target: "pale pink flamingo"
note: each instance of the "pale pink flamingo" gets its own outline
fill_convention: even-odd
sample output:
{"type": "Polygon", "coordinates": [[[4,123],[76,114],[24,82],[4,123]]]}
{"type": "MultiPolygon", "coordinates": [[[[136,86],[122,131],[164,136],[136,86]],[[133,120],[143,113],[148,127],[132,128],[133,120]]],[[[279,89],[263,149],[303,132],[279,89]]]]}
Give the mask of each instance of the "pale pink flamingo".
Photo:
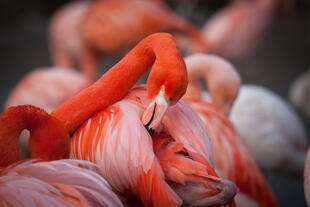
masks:
{"type": "Polygon", "coordinates": [[[8,98],[5,103],[4,108],[8,108],[9,106],[13,106],[27,104],[33,105],[43,109],[47,111],[48,113],[51,112],[60,105],[71,98],[75,95],[80,91],[85,88],[91,84],[89,80],[82,74],[78,72],[68,68],[52,67],[45,67],[41,68],[38,68],[27,74],[15,87],[11,92],[8,98]]]}
{"type": "Polygon", "coordinates": [[[310,206],[310,149],[308,149],[307,155],[305,163],[304,174],[304,186],[305,196],[308,206],[310,206]]]}
{"type": "Polygon", "coordinates": [[[58,10],[51,18],[48,29],[49,41],[49,45],[54,65],[57,66],[69,68],[74,68],[76,59],[75,59],[82,48],[82,41],[80,33],[79,28],[80,23],[88,8],[91,1],[85,0],[80,0],[76,1],[73,1],[65,5],[58,10]]]}
{"type": "Polygon", "coordinates": [[[197,54],[185,58],[185,62],[188,70],[189,80],[188,90],[184,98],[187,102],[201,118],[207,130],[211,140],[215,158],[215,169],[219,176],[232,181],[236,184],[240,191],[235,198],[237,207],[261,206],[259,207],[279,206],[263,175],[253,159],[244,142],[239,136],[234,126],[228,118],[228,116],[234,101],[237,96],[241,81],[239,75],[231,64],[222,58],[212,55],[197,54]],[[199,84],[199,78],[204,78],[206,82],[209,95],[207,101],[202,94],[205,93],[199,84]]]}
{"type": "Polygon", "coordinates": [[[238,97],[235,103],[230,116],[232,121],[235,125],[241,136],[247,143],[252,154],[260,167],[266,172],[273,172],[286,174],[300,177],[302,174],[306,155],[307,145],[307,138],[304,127],[302,122],[291,106],[287,102],[274,92],[262,86],[250,85],[244,85],[241,89],[238,97]]]}
{"type": "Polygon", "coordinates": [[[290,88],[289,95],[290,102],[306,117],[310,120],[310,105],[309,107],[310,99],[310,70],[309,70],[299,76],[292,84],[290,88]]]}
{"type": "Polygon", "coordinates": [[[209,52],[217,54],[231,60],[241,59],[250,54],[255,48],[263,37],[270,26],[278,0],[252,0],[246,1],[240,0],[242,1],[232,1],[230,4],[214,14],[210,19],[208,19],[202,29],[202,34],[209,46],[209,52]]]}
{"type": "MultiPolygon", "coordinates": [[[[63,122],[72,137],[71,148],[72,146],[71,156],[80,159],[89,160],[99,164],[101,173],[115,189],[127,196],[131,195],[140,199],[145,206],[179,206],[187,200],[181,192],[177,194],[165,179],[172,183],[187,184],[187,182],[197,185],[199,192],[203,191],[204,195],[195,201],[192,205],[205,206],[230,203],[236,192],[236,187],[232,182],[218,178],[213,169],[213,154],[209,139],[203,126],[197,115],[187,106],[183,103],[176,103],[185,92],[187,84],[187,76],[186,67],[174,40],[171,35],[163,33],[151,35],[143,40],[133,49],[117,64],[108,71],[102,78],[75,97],[52,112],[52,116],[63,122]],[[184,153],[180,153],[178,162],[171,166],[175,170],[163,169],[154,153],[151,134],[155,129],[155,136],[161,133],[169,134],[175,142],[183,146],[184,153]],[[131,89],[143,73],[153,65],[147,84],[147,90],[140,86],[131,89]],[[192,169],[186,171],[185,166],[192,169]]],[[[191,191],[186,185],[182,185],[185,191],[191,191]]]]}
{"type": "Polygon", "coordinates": [[[70,147],[70,138],[68,133],[60,122],[41,109],[28,105],[9,107],[0,117],[0,153],[1,157],[0,164],[0,206],[21,206],[25,207],[46,206],[103,206],[107,207],[112,206],[123,206],[121,202],[106,181],[99,175],[89,168],[97,167],[94,163],[78,160],[60,160],[49,162],[42,162],[37,159],[34,159],[22,162],[16,162],[19,160],[18,139],[19,135],[23,129],[28,129],[31,133],[30,147],[32,157],[47,160],[55,160],[69,157],[70,147]]]}
{"type": "Polygon", "coordinates": [[[148,35],[156,32],[165,31],[173,31],[178,32],[190,37],[194,42],[199,45],[199,50],[206,50],[206,45],[197,28],[185,20],[175,14],[159,1],[131,0],[102,0],[104,1],[81,2],[70,3],[54,15],[50,24],[50,34],[52,53],[54,57],[54,63],[60,66],[72,66],[75,58],[81,63],[81,67],[86,75],[92,80],[95,78],[96,74],[97,63],[102,54],[109,55],[121,54],[148,35]]]}
{"type": "MultiPolygon", "coordinates": [[[[36,69],[25,76],[15,87],[10,94],[4,105],[5,109],[11,106],[30,104],[42,108],[48,112],[52,111],[60,105],[71,98],[75,95],[81,90],[85,88],[90,85],[90,81],[82,74],[72,69],[63,68],[55,67],[45,68],[40,68],[36,69]]],[[[21,135],[20,141],[21,151],[21,158],[29,157],[28,142],[29,133],[25,130],[21,135]]]]}

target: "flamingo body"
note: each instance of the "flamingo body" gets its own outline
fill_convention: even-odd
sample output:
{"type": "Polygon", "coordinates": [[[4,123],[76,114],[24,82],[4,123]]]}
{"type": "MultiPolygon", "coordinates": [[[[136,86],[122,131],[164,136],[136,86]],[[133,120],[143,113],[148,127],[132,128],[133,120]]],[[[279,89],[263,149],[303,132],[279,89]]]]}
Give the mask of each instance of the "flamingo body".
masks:
{"type": "Polygon", "coordinates": [[[69,67],[73,67],[75,59],[77,60],[86,75],[90,80],[95,80],[96,74],[97,64],[101,55],[106,54],[110,55],[121,54],[146,36],[156,32],[162,32],[167,31],[178,32],[187,35],[193,41],[197,51],[206,51],[206,45],[198,29],[187,21],[179,17],[169,10],[164,4],[157,1],[131,0],[133,1],[121,0],[109,0],[105,1],[79,1],[70,3],[59,10],[51,20],[50,27],[50,46],[52,49],[52,54],[55,66],[69,67]]]}
{"type": "MultiPolygon", "coordinates": [[[[103,54],[121,54],[126,51],[132,46],[145,37],[153,33],[169,31],[181,33],[190,37],[199,50],[206,51],[206,44],[197,28],[185,20],[176,15],[163,5],[155,1],[134,0],[130,1],[124,0],[120,0],[114,1],[109,0],[105,1],[94,1],[90,3],[86,13],[80,23],[80,34],[82,37],[82,50],[78,52],[81,64],[81,68],[86,72],[84,72],[91,80],[95,78],[98,61],[103,54]]],[[[71,54],[65,54],[69,56],[71,54]]]]}
{"type": "Polygon", "coordinates": [[[80,23],[83,17],[86,13],[90,3],[91,2],[81,0],[71,2],[64,6],[56,12],[53,16],[50,21],[49,28],[49,44],[51,51],[52,58],[55,66],[70,68],[74,67],[74,61],[78,59],[79,52],[82,48],[82,39],[80,33],[80,23]]]}
{"type": "Polygon", "coordinates": [[[194,26],[172,13],[167,7],[154,1],[144,1],[140,0],[126,1],[98,1],[93,3],[90,8],[82,23],[82,32],[85,42],[92,47],[106,54],[119,53],[132,46],[146,36],[159,31],[169,31],[180,32],[188,35],[197,43],[205,44],[198,31],[194,26]]]}
{"type": "Polygon", "coordinates": [[[33,207],[48,206],[66,206],[75,207],[79,206],[83,207],[98,206],[106,207],[115,206],[123,206],[121,202],[109,185],[103,178],[93,171],[86,168],[95,168],[94,164],[89,162],[78,160],[68,160],[70,159],[48,162],[39,162],[35,160],[30,160],[17,163],[0,170],[0,206],[7,206],[33,207]]]}
{"type": "MultiPolygon", "coordinates": [[[[144,87],[139,86],[132,89],[128,95],[123,100],[108,107],[95,115],[86,122],[73,134],[71,143],[72,147],[71,156],[80,159],[90,160],[100,165],[103,176],[120,192],[131,192],[135,197],[139,195],[146,206],[181,206],[182,200],[165,181],[165,175],[160,163],[156,157],[153,149],[152,138],[145,129],[141,121],[142,114],[145,109],[146,95],[144,87]],[[157,179],[156,183],[151,181],[157,179]]],[[[186,150],[194,165],[202,165],[206,182],[208,177],[217,177],[212,169],[213,165],[213,154],[210,142],[199,118],[183,103],[178,103],[174,106],[169,108],[159,128],[161,132],[170,134],[176,142],[180,143],[186,150]],[[190,125],[196,126],[191,129],[190,125]]]]}
{"type": "Polygon", "coordinates": [[[214,152],[215,162],[215,167],[216,171],[220,177],[231,180],[236,184],[240,191],[236,197],[236,205],[240,207],[257,206],[261,207],[274,206],[279,206],[264,177],[249,152],[245,143],[239,136],[232,123],[224,116],[224,112],[214,104],[203,101],[187,101],[187,102],[201,118],[209,134],[214,152]]]}
{"type": "Polygon", "coordinates": [[[280,171],[294,174],[302,172],[304,164],[307,142],[306,136],[301,121],[288,104],[277,95],[266,88],[250,85],[246,85],[241,88],[241,90],[232,110],[231,119],[241,136],[247,143],[252,154],[260,167],[265,170],[270,171],[280,171]]]}
{"type": "Polygon", "coordinates": [[[234,1],[229,5],[212,16],[205,24],[202,30],[202,34],[207,42],[209,43],[210,51],[211,52],[232,60],[243,58],[253,51],[266,32],[270,25],[273,15],[273,7],[271,2],[266,4],[255,1],[234,1]]]}
{"type": "Polygon", "coordinates": [[[81,74],[73,70],[64,68],[59,68],[40,68],[33,71],[24,77],[13,90],[10,95],[5,104],[5,108],[8,108],[9,106],[13,106],[25,104],[30,104],[42,108],[48,112],[50,112],[66,101],[71,98],[75,95],[81,90],[87,87],[91,83],[81,74]]]}

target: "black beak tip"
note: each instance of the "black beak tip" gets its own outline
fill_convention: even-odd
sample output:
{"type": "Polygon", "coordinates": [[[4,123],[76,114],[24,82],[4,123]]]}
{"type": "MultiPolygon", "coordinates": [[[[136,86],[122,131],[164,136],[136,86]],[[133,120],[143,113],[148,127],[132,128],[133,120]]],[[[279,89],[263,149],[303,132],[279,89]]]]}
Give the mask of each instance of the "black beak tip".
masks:
{"type": "Polygon", "coordinates": [[[152,122],[154,118],[156,107],[156,102],[154,108],[150,121],[146,124],[144,126],[147,130],[151,136],[153,135],[155,131],[153,130],[155,129],[149,128],[149,127],[152,122]]]}
{"type": "Polygon", "coordinates": [[[148,127],[148,125],[144,125],[144,126],[151,136],[152,135],[155,133],[154,129],[148,127]]]}

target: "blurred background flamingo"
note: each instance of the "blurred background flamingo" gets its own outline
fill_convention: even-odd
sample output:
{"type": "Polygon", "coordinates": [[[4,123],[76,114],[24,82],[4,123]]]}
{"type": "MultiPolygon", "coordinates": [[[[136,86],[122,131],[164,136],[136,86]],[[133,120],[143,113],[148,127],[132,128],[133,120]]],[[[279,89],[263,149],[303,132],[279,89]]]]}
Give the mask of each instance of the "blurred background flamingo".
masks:
{"type": "Polygon", "coordinates": [[[176,183],[183,184],[183,190],[200,192],[199,200],[193,201],[193,205],[205,205],[230,204],[237,190],[234,184],[230,181],[218,178],[213,169],[213,154],[209,139],[203,126],[199,119],[191,109],[185,105],[177,102],[185,92],[187,84],[187,75],[185,65],[172,36],[164,33],[151,35],[143,40],[97,82],[72,99],[53,111],[51,115],[62,121],[72,136],[72,157],[93,161],[101,166],[101,174],[121,193],[135,197],[141,200],[145,206],[179,206],[188,200],[181,193],[177,194],[165,179],[176,183]],[[183,153],[179,155],[178,160],[170,169],[162,168],[153,150],[151,134],[158,134],[163,133],[167,134],[182,146],[183,153]],[[112,105],[116,101],[122,98],[148,68],[153,65],[147,85],[147,95],[144,87],[139,87],[131,90],[126,98],[112,105]],[[186,182],[192,182],[197,186],[186,190],[186,182]],[[185,165],[192,170],[184,170],[185,165]],[[193,127],[188,127],[189,123],[193,127]]]}
{"type": "Polygon", "coordinates": [[[246,141],[253,156],[261,168],[267,173],[273,172],[282,173],[293,176],[301,177],[302,175],[306,154],[307,144],[307,137],[302,122],[288,103],[273,92],[263,87],[254,85],[244,85],[241,89],[238,97],[235,103],[230,116],[232,121],[235,125],[242,138],[246,141]]]}
{"type": "Polygon", "coordinates": [[[210,48],[209,52],[217,54],[231,60],[236,60],[241,59],[248,55],[252,52],[264,35],[272,22],[275,8],[278,0],[251,0],[247,1],[233,1],[227,6],[214,14],[211,18],[207,20],[202,30],[203,35],[210,48]]]}
{"type": "Polygon", "coordinates": [[[50,20],[49,29],[49,46],[51,53],[54,65],[57,66],[69,68],[74,68],[77,64],[75,58],[82,49],[82,41],[79,27],[84,15],[89,7],[91,1],[84,0],[86,1],[80,0],[82,1],[73,1],[65,5],[59,9],[57,11],[50,20]]]}
{"type": "Polygon", "coordinates": [[[50,44],[54,61],[57,66],[72,67],[75,59],[80,63],[84,72],[91,80],[95,78],[96,74],[97,63],[102,54],[109,55],[116,55],[124,52],[144,37],[154,32],[169,31],[180,33],[189,37],[194,43],[198,51],[206,51],[206,44],[201,36],[199,31],[195,26],[173,13],[165,4],[154,1],[134,0],[130,1],[124,0],[111,1],[96,1],[90,2],[80,1],[71,3],[58,11],[52,19],[50,25],[50,44]]]}
{"type": "Polygon", "coordinates": [[[196,54],[185,58],[186,65],[188,70],[189,78],[189,84],[187,92],[184,98],[187,102],[201,118],[207,130],[211,140],[215,156],[215,168],[219,176],[232,181],[236,183],[240,191],[236,197],[236,205],[241,207],[258,206],[279,206],[263,175],[250,154],[245,143],[239,136],[233,125],[227,117],[229,114],[234,101],[237,96],[241,81],[239,75],[231,64],[224,59],[214,55],[210,55],[196,54]],[[201,87],[199,82],[199,78],[204,78],[206,82],[209,94],[206,94],[201,87]]]}
{"type": "Polygon", "coordinates": [[[42,108],[48,112],[51,112],[60,105],[71,98],[75,95],[80,91],[90,85],[90,81],[82,74],[69,68],[49,67],[39,68],[35,69],[24,77],[16,86],[11,92],[5,104],[4,109],[8,108],[9,106],[13,106],[25,104],[30,104],[42,108]]]}

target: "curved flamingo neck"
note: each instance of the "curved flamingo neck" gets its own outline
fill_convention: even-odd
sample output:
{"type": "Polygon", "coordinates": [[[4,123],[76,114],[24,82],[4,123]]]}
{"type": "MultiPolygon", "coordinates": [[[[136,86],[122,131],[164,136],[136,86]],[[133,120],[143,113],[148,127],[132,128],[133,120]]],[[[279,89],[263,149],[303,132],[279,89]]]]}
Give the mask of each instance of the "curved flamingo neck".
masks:
{"type": "Polygon", "coordinates": [[[187,65],[189,80],[188,91],[187,98],[192,99],[201,99],[202,91],[201,87],[199,85],[199,78],[204,78],[206,81],[207,87],[213,103],[217,104],[218,106],[222,107],[226,104],[229,104],[233,102],[237,96],[241,81],[239,75],[231,64],[227,61],[217,56],[213,55],[196,54],[185,58],[186,65],[187,65]]]}
{"type": "Polygon", "coordinates": [[[19,160],[19,136],[23,129],[28,129],[31,135],[30,140],[30,146],[31,156],[35,158],[40,158],[50,160],[69,157],[70,147],[70,139],[68,134],[60,122],[51,117],[48,113],[38,108],[28,105],[11,107],[1,114],[0,119],[0,158],[0,167],[4,167],[19,160]]]}
{"type": "Polygon", "coordinates": [[[149,36],[143,40],[133,49],[118,63],[114,66],[95,83],[86,89],[80,92],[79,94],[69,101],[57,108],[51,115],[62,121],[65,125],[71,134],[86,120],[95,113],[112,104],[124,97],[128,91],[151,66],[153,65],[150,77],[147,84],[149,98],[153,98],[159,92],[155,86],[161,87],[159,86],[164,83],[157,82],[156,78],[159,75],[163,75],[162,70],[166,71],[166,73],[173,71],[177,73],[179,68],[186,72],[184,62],[177,46],[172,36],[165,33],[158,33],[149,36]]]}
{"type": "Polygon", "coordinates": [[[203,90],[200,85],[199,80],[201,78],[202,78],[206,81],[206,85],[209,90],[210,90],[210,86],[212,82],[212,78],[214,77],[214,73],[218,70],[218,64],[216,60],[216,56],[210,55],[197,54],[195,55],[189,56],[185,58],[186,65],[188,70],[188,74],[189,82],[187,92],[188,93],[187,98],[199,99],[203,98],[201,97],[203,90]]]}

